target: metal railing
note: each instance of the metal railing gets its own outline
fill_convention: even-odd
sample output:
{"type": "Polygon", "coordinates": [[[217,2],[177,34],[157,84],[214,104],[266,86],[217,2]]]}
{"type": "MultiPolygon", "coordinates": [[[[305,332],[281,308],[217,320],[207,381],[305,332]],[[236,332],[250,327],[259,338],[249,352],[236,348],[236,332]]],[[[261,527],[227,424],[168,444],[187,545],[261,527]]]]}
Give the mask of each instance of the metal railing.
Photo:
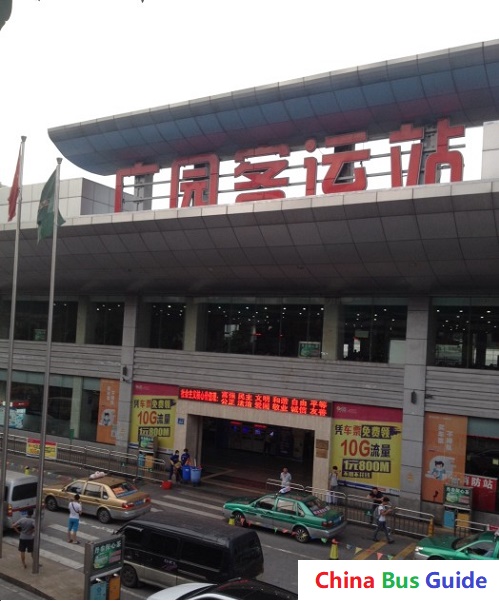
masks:
{"type": "MultiPolygon", "coordinates": [[[[373,504],[371,499],[349,494],[342,491],[332,492],[327,489],[320,489],[295,483],[293,483],[290,489],[304,491],[314,495],[326,502],[335,505],[338,510],[344,514],[346,521],[369,527],[376,521],[372,515],[373,504]]],[[[388,524],[393,531],[402,534],[419,538],[432,535],[434,528],[434,515],[401,507],[394,507],[393,512],[388,517],[388,524]]],[[[277,492],[281,485],[279,480],[267,479],[265,489],[277,492]]]]}
{"type": "MultiPolygon", "coordinates": [[[[125,476],[136,480],[140,479],[148,481],[161,482],[170,476],[164,460],[154,458],[150,455],[139,453],[135,454],[129,453],[121,453],[114,450],[88,446],[82,446],[71,444],[57,443],[57,462],[92,470],[109,472],[125,476]]],[[[13,454],[26,456],[27,439],[19,436],[9,435],[8,442],[8,451],[13,454]]]]}

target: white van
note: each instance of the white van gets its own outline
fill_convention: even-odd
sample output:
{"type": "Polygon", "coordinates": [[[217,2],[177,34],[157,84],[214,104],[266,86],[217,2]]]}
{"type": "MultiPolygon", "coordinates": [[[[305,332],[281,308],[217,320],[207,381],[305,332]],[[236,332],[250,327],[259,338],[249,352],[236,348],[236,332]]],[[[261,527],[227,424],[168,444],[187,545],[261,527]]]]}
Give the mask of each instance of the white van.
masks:
{"type": "Polygon", "coordinates": [[[15,522],[25,515],[29,509],[35,510],[37,498],[38,478],[31,475],[26,475],[18,472],[7,470],[5,478],[4,513],[3,530],[10,529],[15,522]]]}

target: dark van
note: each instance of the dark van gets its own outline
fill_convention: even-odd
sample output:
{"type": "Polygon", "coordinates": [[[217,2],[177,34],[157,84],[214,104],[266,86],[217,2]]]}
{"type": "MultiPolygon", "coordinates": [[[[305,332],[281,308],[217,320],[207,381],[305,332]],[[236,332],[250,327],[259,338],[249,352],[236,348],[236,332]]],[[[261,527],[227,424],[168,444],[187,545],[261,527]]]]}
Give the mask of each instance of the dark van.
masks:
{"type": "Polygon", "coordinates": [[[118,530],[118,534],[124,534],[124,566],[121,572],[121,581],[124,586],[135,587],[141,582],[164,588],[190,582],[220,583],[236,577],[253,578],[263,573],[263,553],[258,535],[255,531],[233,527],[223,522],[211,524],[206,518],[202,520],[193,515],[186,518],[172,517],[165,513],[155,513],[131,521],[118,530]]]}

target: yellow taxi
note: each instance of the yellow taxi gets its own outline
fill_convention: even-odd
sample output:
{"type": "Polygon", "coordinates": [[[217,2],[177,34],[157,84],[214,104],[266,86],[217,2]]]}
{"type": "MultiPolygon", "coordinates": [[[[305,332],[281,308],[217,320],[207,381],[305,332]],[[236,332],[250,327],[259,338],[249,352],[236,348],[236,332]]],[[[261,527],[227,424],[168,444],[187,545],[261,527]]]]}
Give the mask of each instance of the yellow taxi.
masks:
{"type": "Polygon", "coordinates": [[[74,500],[75,494],[79,494],[82,507],[83,514],[96,516],[101,523],[106,524],[114,520],[130,520],[141,516],[151,510],[151,500],[149,495],[138,490],[134,484],[120,477],[99,474],[84,478],[80,478],[61,488],[53,487],[44,487],[43,492],[45,507],[50,511],[55,511],[60,508],[67,509],[70,502],[74,500]]]}

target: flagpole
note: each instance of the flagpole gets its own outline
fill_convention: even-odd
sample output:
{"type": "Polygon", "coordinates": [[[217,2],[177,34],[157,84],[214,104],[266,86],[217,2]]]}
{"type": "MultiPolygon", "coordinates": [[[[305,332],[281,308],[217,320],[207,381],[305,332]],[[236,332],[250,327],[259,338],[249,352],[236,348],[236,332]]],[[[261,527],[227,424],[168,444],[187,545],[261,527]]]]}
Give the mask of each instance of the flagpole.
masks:
{"type": "Polygon", "coordinates": [[[59,207],[60,169],[62,158],[57,158],[57,163],[53,207],[53,226],[49,300],[46,343],[46,356],[44,378],[42,413],[41,420],[39,454],[39,478],[37,496],[35,523],[35,536],[33,554],[33,567],[32,571],[35,575],[39,573],[40,541],[41,519],[43,503],[43,491],[45,456],[48,404],[50,380],[52,337],[55,276],[59,207]]]}
{"type": "MultiPolygon", "coordinates": [[[[10,413],[11,393],[12,386],[15,322],[17,298],[17,287],[18,265],[22,200],[23,165],[24,163],[24,149],[26,136],[21,136],[21,142],[20,151],[16,168],[19,168],[17,183],[19,191],[16,201],[17,214],[15,238],[13,268],[9,334],[7,373],[4,408],[4,417],[1,460],[0,483],[0,492],[5,489],[6,474],[8,458],[8,444],[10,413]]],[[[0,558],[2,557],[3,535],[3,518],[5,510],[5,502],[4,495],[0,493],[0,516],[2,516],[2,523],[0,527],[0,558]]],[[[9,213],[11,209],[9,202],[9,213]]]]}

